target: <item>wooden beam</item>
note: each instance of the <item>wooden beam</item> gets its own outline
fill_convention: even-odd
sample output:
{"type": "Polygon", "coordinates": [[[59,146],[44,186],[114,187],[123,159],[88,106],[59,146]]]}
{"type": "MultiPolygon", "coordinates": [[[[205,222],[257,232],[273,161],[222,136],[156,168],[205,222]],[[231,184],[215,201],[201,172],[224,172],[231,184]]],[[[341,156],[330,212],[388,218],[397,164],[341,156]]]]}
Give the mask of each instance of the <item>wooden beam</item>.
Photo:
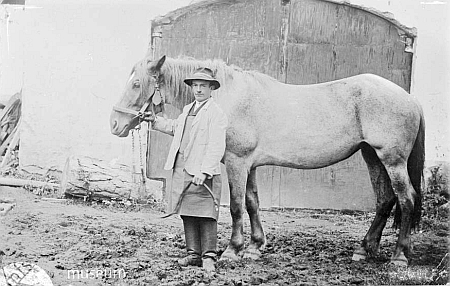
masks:
{"type": "Polygon", "coordinates": [[[59,187],[59,185],[54,183],[44,182],[40,181],[23,179],[11,178],[0,178],[0,185],[6,186],[19,187],[31,186],[32,187],[42,187],[55,188],[55,189],[59,187]]]}

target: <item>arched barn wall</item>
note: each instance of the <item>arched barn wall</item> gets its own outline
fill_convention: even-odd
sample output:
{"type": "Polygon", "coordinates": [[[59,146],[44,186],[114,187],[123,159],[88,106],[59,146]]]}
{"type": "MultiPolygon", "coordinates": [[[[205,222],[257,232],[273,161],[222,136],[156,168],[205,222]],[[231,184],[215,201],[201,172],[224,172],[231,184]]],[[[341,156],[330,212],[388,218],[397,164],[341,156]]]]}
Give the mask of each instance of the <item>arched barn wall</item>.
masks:
{"type": "MultiPolygon", "coordinates": [[[[333,80],[363,73],[374,73],[395,82],[406,90],[410,90],[415,30],[404,27],[394,20],[378,12],[346,3],[318,0],[211,0],[200,2],[174,11],[152,22],[152,45],[148,48],[158,57],[164,55],[171,57],[187,56],[199,59],[219,58],[244,69],[257,70],[290,84],[311,84],[333,80]]],[[[282,207],[372,210],[375,206],[374,198],[366,165],[359,152],[350,158],[330,167],[314,170],[299,170],[281,167],[265,166],[257,169],[261,207],[282,207]]],[[[155,131],[150,131],[147,175],[152,178],[163,178],[171,175],[163,167],[171,137],[155,131]]],[[[181,111],[180,106],[169,107],[169,117],[176,117],[181,111]]],[[[224,201],[228,201],[228,186],[224,186],[224,201]]]]}

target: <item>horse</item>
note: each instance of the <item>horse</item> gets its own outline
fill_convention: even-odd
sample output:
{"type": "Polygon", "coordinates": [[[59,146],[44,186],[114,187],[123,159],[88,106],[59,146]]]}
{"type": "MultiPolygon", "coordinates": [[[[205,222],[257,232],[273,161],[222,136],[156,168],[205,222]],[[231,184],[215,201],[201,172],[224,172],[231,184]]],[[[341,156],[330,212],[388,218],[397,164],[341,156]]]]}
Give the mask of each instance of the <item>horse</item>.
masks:
{"type": "Polygon", "coordinates": [[[228,117],[229,123],[226,134],[226,150],[222,161],[225,165],[230,187],[230,210],[232,218],[232,236],[220,259],[238,260],[243,257],[258,259],[262,254],[266,241],[260,218],[256,174],[257,166],[272,165],[303,169],[313,169],[325,167],[346,159],[360,150],[367,165],[372,186],[376,196],[376,215],[360,245],[354,252],[352,259],[358,261],[378,254],[382,232],[390,215],[394,212],[394,226],[399,228],[398,239],[390,260],[395,265],[409,265],[411,230],[417,227],[420,221],[422,198],[421,190],[425,156],[424,145],[425,123],[421,106],[416,99],[399,86],[384,78],[373,74],[362,74],[328,82],[306,85],[285,84],[265,74],[255,71],[250,71],[226,64],[220,60],[198,60],[190,58],[168,58],[164,56],[156,60],[146,56],[133,67],[121,98],[111,112],[110,123],[112,134],[125,138],[131,129],[141,122],[147,106],[152,106],[152,113],[161,111],[161,99],[153,99],[161,95],[162,101],[180,108],[193,100],[192,92],[182,80],[200,66],[214,69],[222,87],[212,95],[228,117]],[[251,228],[251,242],[244,250],[243,220],[244,206],[249,216],[251,228]]]}

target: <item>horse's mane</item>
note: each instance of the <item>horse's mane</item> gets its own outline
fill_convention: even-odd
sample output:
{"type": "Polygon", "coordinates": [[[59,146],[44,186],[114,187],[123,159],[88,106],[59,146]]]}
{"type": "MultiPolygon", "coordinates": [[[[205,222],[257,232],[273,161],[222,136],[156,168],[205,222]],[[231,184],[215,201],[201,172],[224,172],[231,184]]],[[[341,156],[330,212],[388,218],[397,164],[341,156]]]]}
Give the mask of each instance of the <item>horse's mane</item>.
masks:
{"type": "Polygon", "coordinates": [[[166,94],[166,101],[180,108],[193,101],[194,98],[190,89],[183,81],[188,76],[192,74],[194,70],[200,67],[207,67],[214,71],[218,80],[221,84],[221,88],[214,92],[214,96],[218,97],[230,90],[233,80],[239,77],[246,83],[244,84],[253,85],[257,84],[264,86],[273,81],[277,80],[265,74],[255,71],[247,71],[233,65],[228,65],[223,61],[219,59],[207,60],[198,60],[191,58],[183,57],[178,59],[167,58],[162,68],[161,72],[164,77],[164,86],[170,90],[169,94],[166,94]]]}

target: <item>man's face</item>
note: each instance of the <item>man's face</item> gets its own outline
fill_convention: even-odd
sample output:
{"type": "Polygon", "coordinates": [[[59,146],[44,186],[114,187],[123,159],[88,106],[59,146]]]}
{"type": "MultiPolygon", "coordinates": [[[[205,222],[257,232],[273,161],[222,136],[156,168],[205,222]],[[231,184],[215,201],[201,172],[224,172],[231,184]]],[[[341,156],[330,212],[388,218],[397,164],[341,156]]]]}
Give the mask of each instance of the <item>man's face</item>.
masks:
{"type": "Polygon", "coordinates": [[[208,99],[211,95],[211,92],[213,89],[212,85],[211,87],[209,81],[201,80],[193,80],[191,86],[192,87],[195,98],[198,102],[201,102],[208,99]]]}

